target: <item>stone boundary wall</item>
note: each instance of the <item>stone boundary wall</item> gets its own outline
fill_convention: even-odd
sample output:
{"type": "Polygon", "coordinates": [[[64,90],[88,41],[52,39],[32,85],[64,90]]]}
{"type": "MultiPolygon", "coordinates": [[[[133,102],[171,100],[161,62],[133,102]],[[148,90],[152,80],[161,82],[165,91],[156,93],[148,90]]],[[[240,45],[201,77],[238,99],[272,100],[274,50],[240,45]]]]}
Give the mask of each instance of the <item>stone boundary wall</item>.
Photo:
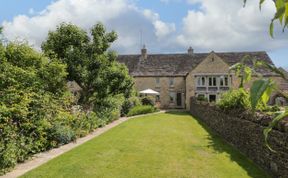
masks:
{"type": "Polygon", "coordinates": [[[254,117],[239,117],[231,116],[234,114],[226,114],[222,112],[214,106],[205,105],[201,104],[193,98],[191,98],[190,105],[190,110],[191,114],[206,124],[209,128],[215,132],[229,143],[235,147],[261,167],[268,172],[274,177],[284,177],[288,178],[288,122],[283,122],[279,124],[277,128],[270,132],[269,138],[269,142],[273,149],[277,151],[276,153],[269,150],[264,144],[263,129],[267,126],[271,119],[263,116],[254,117]]]}

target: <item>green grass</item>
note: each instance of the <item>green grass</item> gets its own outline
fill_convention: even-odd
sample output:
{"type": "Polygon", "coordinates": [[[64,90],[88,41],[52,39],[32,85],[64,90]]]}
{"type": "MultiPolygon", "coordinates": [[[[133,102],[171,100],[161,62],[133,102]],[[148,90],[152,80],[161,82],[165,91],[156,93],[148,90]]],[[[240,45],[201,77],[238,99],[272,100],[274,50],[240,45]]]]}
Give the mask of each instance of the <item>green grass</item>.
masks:
{"type": "Polygon", "coordinates": [[[71,178],[75,177],[128,178],[194,178],[198,177],[211,178],[256,177],[263,178],[268,176],[253,163],[221,139],[213,134],[196,119],[187,113],[175,113],[156,114],[132,119],[118,126],[96,138],[70,151],[27,173],[22,177],[31,177],[35,178],[46,177],[56,178],[61,177],[67,177],[71,178]]]}

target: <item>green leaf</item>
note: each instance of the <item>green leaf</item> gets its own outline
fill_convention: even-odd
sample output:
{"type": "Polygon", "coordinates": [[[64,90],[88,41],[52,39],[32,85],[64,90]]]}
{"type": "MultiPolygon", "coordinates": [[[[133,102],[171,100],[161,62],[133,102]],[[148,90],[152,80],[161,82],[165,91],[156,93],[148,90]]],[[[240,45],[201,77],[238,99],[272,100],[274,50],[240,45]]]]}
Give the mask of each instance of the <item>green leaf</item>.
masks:
{"type": "Polygon", "coordinates": [[[245,66],[244,69],[244,82],[247,82],[251,80],[252,76],[252,69],[249,67],[245,66]]]}
{"type": "Polygon", "coordinates": [[[273,36],[274,32],[274,21],[272,20],[270,24],[269,32],[271,37],[274,38],[274,34],[273,36]]]}
{"type": "Polygon", "coordinates": [[[260,0],[259,4],[259,8],[261,11],[262,5],[265,1],[266,0],[260,0]]]}
{"type": "Polygon", "coordinates": [[[283,18],[285,14],[285,9],[286,9],[284,0],[277,0],[275,3],[275,5],[278,13],[278,11],[284,11],[282,12],[284,13],[280,12],[281,14],[280,13],[278,19],[279,19],[281,26],[283,22],[283,18]]]}
{"type": "Polygon", "coordinates": [[[243,0],[244,2],[244,3],[243,7],[247,6],[246,5],[247,0],[243,0]]]}
{"type": "Polygon", "coordinates": [[[276,151],[271,148],[268,142],[268,138],[269,134],[276,125],[277,124],[286,117],[288,116],[288,112],[286,109],[286,111],[280,114],[274,118],[267,128],[265,128],[263,132],[265,140],[265,144],[271,151],[276,152],[276,151]]]}
{"type": "Polygon", "coordinates": [[[280,7],[279,10],[278,8],[273,20],[278,19],[282,19],[280,18],[284,15],[285,11],[285,8],[286,10],[285,6],[280,7]]]}
{"type": "Polygon", "coordinates": [[[266,104],[269,99],[270,95],[274,88],[274,84],[271,80],[267,79],[261,79],[254,81],[250,90],[250,98],[252,109],[254,112],[257,106],[261,101],[266,104]]]}

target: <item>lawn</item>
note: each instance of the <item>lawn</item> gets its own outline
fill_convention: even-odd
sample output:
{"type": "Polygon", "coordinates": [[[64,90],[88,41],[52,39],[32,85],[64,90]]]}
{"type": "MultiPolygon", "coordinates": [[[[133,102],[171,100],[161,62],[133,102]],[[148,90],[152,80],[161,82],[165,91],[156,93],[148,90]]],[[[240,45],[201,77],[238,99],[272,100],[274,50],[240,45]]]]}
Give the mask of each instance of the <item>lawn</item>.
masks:
{"type": "Polygon", "coordinates": [[[95,178],[99,177],[104,178],[194,178],[198,177],[211,178],[256,177],[263,178],[268,176],[253,163],[217,136],[212,133],[200,122],[187,113],[173,112],[175,113],[156,114],[132,119],[116,127],[94,139],[70,151],[27,173],[22,177],[49,177],[54,178],[63,177],[91,177],[95,178]]]}

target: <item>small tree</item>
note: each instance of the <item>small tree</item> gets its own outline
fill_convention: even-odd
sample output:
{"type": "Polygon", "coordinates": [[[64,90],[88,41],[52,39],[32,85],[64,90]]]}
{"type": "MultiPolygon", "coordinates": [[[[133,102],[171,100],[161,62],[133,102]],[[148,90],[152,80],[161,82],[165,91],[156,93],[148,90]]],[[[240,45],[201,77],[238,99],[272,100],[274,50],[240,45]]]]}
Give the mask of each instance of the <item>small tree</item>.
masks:
{"type": "Polygon", "coordinates": [[[107,50],[117,38],[115,31],[107,32],[104,26],[100,22],[91,28],[91,37],[82,29],[72,24],[62,23],[57,27],[56,31],[49,32],[47,40],[42,44],[42,48],[45,54],[51,58],[59,59],[67,64],[68,80],[75,80],[82,89],[79,103],[85,106],[86,109],[91,109],[95,104],[99,104],[106,97],[120,94],[124,94],[125,97],[129,97],[131,93],[133,86],[132,78],[128,75],[128,71],[126,67],[116,61],[117,55],[113,52],[107,50]]]}

